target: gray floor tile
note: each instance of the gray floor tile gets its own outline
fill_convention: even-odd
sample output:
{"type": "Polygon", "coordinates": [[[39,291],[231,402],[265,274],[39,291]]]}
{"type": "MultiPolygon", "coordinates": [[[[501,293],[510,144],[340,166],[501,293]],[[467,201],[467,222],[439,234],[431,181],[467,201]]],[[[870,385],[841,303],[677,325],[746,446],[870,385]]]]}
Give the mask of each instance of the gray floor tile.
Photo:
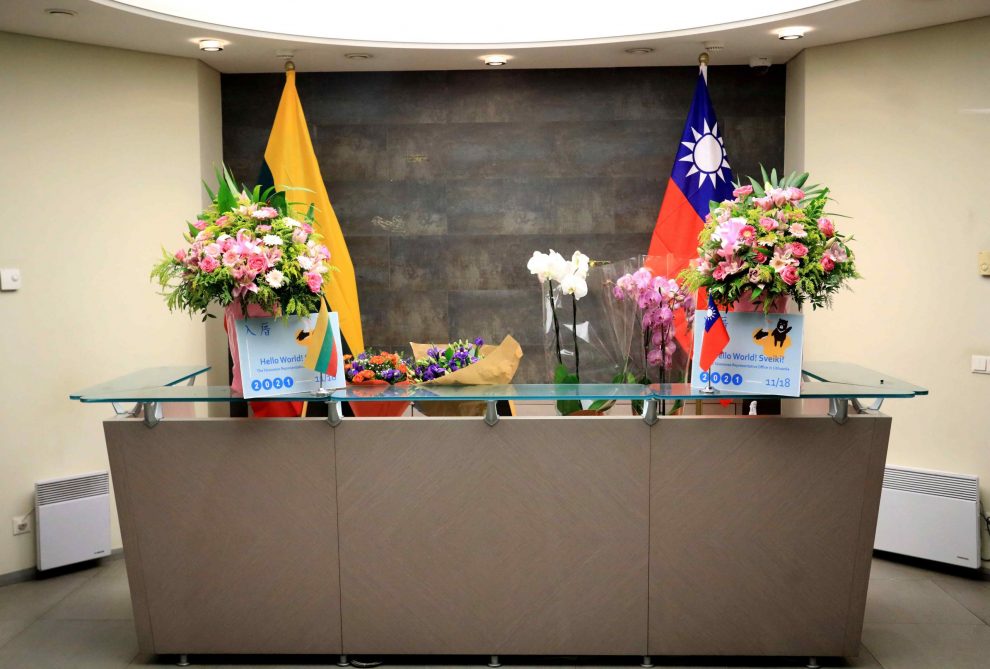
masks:
{"type": "Polygon", "coordinates": [[[971,613],[961,604],[930,580],[896,579],[871,580],[868,591],[865,623],[874,624],[928,623],[937,624],[960,624],[983,625],[982,621],[971,613]]]}
{"type": "Polygon", "coordinates": [[[28,619],[14,619],[12,620],[0,620],[0,648],[35,621],[28,619]]]}
{"type": "Polygon", "coordinates": [[[901,579],[925,579],[930,577],[933,572],[927,570],[916,566],[910,565],[875,557],[872,561],[870,580],[901,579]]]}
{"type": "Polygon", "coordinates": [[[31,581],[0,587],[0,620],[34,620],[97,574],[100,569],[95,568],[60,576],[31,581]]]}
{"type": "Polygon", "coordinates": [[[133,616],[124,560],[115,560],[100,568],[97,574],[65,597],[43,615],[45,619],[118,620],[132,620],[133,616]]]}
{"type": "Polygon", "coordinates": [[[990,626],[990,581],[986,581],[946,575],[936,575],[932,577],[934,583],[984,622],[990,626]]]}
{"type": "Polygon", "coordinates": [[[133,624],[129,621],[38,620],[0,648],[0,667],[10,669],[110,669],[126,667],[137,652],[137,644],[133,624]]]}
{"type": "Polygon", "coordinates": [[[990,627],[983,625],[930,625],[908,624],[876,625],[867,624],[864,629],[864,643],[885,669],[986,669],[990,664],[990,627]]]}

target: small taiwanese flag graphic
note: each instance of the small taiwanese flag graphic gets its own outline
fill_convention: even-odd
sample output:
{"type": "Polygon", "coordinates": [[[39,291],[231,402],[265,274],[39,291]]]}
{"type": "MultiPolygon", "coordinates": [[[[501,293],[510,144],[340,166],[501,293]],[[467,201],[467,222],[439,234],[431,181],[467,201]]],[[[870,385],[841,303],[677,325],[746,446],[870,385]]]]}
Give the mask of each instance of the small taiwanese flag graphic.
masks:
{"type": "Polygon", "coordinates": [[[303,363],[305,368],[336,377],[338,370],[338,353],[336,349],[336,341],[330,320],[326,301],[324,300],[321,305],[314,328],[305,338],[303,342],[307,349],[307,353],[303,363]]]}
{"type": "Polygon", "coordinates": [[[699,362],[702,370],[708,371],[720,354],[724,351],[730,340],[729,335],[716,304],[709,294],[708,301],[708,308],[705,323],[705,331],[703,337],[702,348],[699,362]]]}

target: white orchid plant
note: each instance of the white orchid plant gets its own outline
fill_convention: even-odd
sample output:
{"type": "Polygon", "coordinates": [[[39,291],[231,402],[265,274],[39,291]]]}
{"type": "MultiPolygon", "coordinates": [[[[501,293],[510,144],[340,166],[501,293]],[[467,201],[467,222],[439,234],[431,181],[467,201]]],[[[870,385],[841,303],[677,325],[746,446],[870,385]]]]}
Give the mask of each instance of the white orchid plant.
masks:
{"type": "Polygon", "coordinates": [[[588,294],[587,276],[592,263],[588,256],[576,250],[569,260],[552,249],[547,253],[535,251],[527,264],[528,271],[537,277],[541,284],[546,284],[547,288],[546,298],[553,321],[557,360],[558,364],[554,374],[554,383],[580,383],[580,363],[577,327],[577,302],[588,294]],[[554,304],[554,282],[558,286],[562,295],[570,295],[572,299],[572,330],[574,341],[575,370],[572,375],[563,363],[561,352],[560,328],[554,304]]]}

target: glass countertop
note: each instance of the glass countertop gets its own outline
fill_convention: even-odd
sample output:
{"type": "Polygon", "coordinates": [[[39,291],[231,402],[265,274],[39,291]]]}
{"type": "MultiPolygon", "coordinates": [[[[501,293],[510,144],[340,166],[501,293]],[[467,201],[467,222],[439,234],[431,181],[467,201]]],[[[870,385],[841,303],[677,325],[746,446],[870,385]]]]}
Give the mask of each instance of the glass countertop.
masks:
{"type": "MultiPolygon", "coordinates": [[[[356,402],[463,401],[650,400],[760,399],[777,396],[722,390],[708,394],[688,383],[642,385],[634,384],[522,384],[479,386],[406,385],[400,386],[351,386],[322,395],[307,392],[251,399],[261,401],[323,402],[338,401],[356,402]]],[[[70,397],[85,403],[211,402],[242,402],[246,399],[228,386],[176,385],[208,370],[205,366],[154,368],[135,373],[74,393],[70,397]]],[[[799,398],[813,399],[886,398],[906,398],[928,394],[926,389],[879,372],[848,363],[814,362],[804,364],[804,373],[811,379],[803,382],[799,398]]]]}
{"type": "Polygon", "coordinates": [[[164,366],[147,368],[133,372],[123,376],[70,393],[69,398],[73,400],[81,400],[85,397],[101,395],[112,395],[130,392],[135,388],[156,389],[162,387],[170,387],[192,379],[210,369],[209,365],[185,365],[181,366],[164,366]]]}

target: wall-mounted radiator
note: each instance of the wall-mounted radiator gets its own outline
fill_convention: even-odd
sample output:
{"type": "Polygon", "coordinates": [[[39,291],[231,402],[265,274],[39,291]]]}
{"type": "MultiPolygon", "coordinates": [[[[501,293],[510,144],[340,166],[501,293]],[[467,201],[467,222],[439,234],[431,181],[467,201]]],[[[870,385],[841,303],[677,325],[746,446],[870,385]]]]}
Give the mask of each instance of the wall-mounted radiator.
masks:
{"type": "Polygon", "coordinates": [[[36,482],[36,526],[38,569],[43,570],[110,555],[110,512],[109,475],[107,471],[84,475],[36,482]]]}
{"type": "Polygon", "coordinates": [[[885,470],[875,543],[875,549],[973,568],[980,568],[980,510],[978,477],[888,465],[885,470]]]}

